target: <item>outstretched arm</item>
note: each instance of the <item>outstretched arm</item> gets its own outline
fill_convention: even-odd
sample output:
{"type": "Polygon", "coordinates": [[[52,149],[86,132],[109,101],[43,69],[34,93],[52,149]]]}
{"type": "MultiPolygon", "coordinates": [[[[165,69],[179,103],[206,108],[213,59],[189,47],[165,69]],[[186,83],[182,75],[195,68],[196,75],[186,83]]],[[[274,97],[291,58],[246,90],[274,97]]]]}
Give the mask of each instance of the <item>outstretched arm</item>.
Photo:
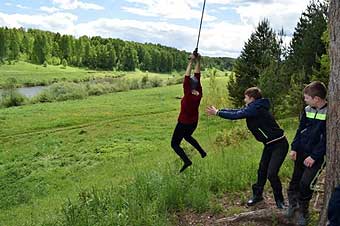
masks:
{"type": "Polygon", "coordinates": [[[240,109],[234,109],[228,110],[224,109],[220,111],[221,110],[219,110],[213,106],[211,106],[207,107],[206,112],[209,115],[214,115],[227,119],[233,120],[245,118],[249,117],[253,117],[257,115],[256,107],[253,105],[249,105],[245,107],[240,109]]]}
{"type": "Polygon", "coordinates": [[[189,61],[186,69],[185,76],[190,76],[192,67],[192,64],[195,58],[192,54],[189,59],[189,61]]]}
{"type": "Polygon", "coordinates": [[[195,73],[200,73],[201,68],[200,67],[201,54],[200,56],[199,52],[196,58],[196,62],[195,69],[194,73],[197,74],[195,73]]]}
{"type": "Polygon", "coordinates": [[[192,64],[194,60],[195,59],[193,55],[191,55],[189,59],[189,60],[186,70],[183,82],[183,85],[184,95],[189,95],[191,93],[190,84],[190,76],[192,68],[192,64]]]}

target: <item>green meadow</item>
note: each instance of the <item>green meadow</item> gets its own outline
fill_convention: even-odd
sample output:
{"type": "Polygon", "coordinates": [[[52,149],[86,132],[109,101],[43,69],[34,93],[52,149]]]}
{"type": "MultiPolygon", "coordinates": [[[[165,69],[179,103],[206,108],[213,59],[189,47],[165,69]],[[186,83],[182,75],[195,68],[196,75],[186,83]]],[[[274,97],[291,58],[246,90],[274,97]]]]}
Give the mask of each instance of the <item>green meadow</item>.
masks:
{"type": "MultiPolygon", "coordinates": [[[[206,150],[209,155],[204,159],[184,141],[183,146],[194,162],[183,174],[177,174],[182,163],[170,147],[171,136],[177,121],[182,93],[182,85],[176,85],[108,94],[100,96],[91,96],[85,99],[50,103],[43,103],[0,109],[0,226],[35,225],[67,225],[71,226],[100,225],[176,225],[175,213],[188,210],[199,212],[224,212],[223,208],[217,200],[222,196],[233,197],[236,192],[240,196],[249,190],[256,177],[256,171],[262,148],[247,131],[244,121],[229,121],[217,118],[208,118],[204,112],[206,106],[213,104],[218,107],[230,106],[225,87],[229,79],[222,73],[217,77],[203,79],[204,97],[201,104],[199,125],[194,135],[206,150]]],[[[297,122],[294,118],[280,121],[291,141],[297,122]]],[[[291,163],[287,160],[281,171],[283,178],[289,178],[291,171],[291,163]]],[[[35,76],[18,76],[18,81],[27,81],[35,76]]],[[[81,73],[77,70],[73,76],[78,79],[81,73]]],[[[40,73],[48,79],[56,76],[40,73]]],[[[7,76],[14,76],[13,70],[7,76]]],[[[4,80],[2,74],[0,81],[4,80]]]]}
{"type": "Polygon", "coordinates": [[[145,73],[138,71],[133,72],[113,71],[104,71],[88,70],[83,68],[69,67],[63,68],[62,66],[58,66],[48,65],[46,68],[42,65],[35,65],[22,61],[18,61],[11,65],[5,64],[0,64],[0,88],[3,87],[6,82],[9,78],[15,78],[17,81],[17,86],[22,87],[42,85],[48,85],[53,83],[65,81],[77,83],[92,80],[90,79],[110,77],[114,78],[118,77],[135,78],[139,78],[142,76],[147,75],[151,78],[158,77],[162,79],[167,79],[173,76],[169,74],[145,73]]]}

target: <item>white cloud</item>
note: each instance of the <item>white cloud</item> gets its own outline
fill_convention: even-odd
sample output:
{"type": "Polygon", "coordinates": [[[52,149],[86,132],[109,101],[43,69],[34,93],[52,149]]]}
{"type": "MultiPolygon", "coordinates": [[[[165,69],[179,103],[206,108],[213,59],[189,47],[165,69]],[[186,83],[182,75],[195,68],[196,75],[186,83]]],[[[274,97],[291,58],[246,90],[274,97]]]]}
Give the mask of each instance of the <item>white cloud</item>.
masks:
{"type": "Polygon", "coordinates": [[[68,10],[77,9],[77,8],[89,10],[102,10],[105,8],[101,6],[96,4],[90,3],[86,3],[81,1],[75,0],[53,0],[53,3],[58,5],[60,8],[68,10]]]}
{"type": "MultiPolygon", "coordinates": [[[[114,37],[126,40],[131,40],[143,43],[145,42],[160,43],[169,46],[188,51],[192,51],[196,45],[198,30],[190,27],[171,24],[166,22],[150,22],[131,20],[107,19],[100,19],[87,23],[77,24],[77,36],[85,35],[92,36],[99,35],[103,37],[114,37]]],[[[235,57],[239,55],[240,50],[250,35],[254,28],[250,26],[229,24],[231,23],[220,22],[222,23],[213,23],[206,25],[204,29],[202,29],[199,46],[199,50],[203,55],[218,56],[230,56],[235,57]]]]}
{"type": "MultiPolygon", "coordinates": [[[[130,13],[143,16],[160,17],[168,19],[183,19],[187,20],[196,19],[200,19],[202,11],[200,2],[192,0],[127,0],[128,2],[136,4],[133,6],[126,6],[122,7],[123,10],[130,13]]],[[[205,21],[212,21],[217,19],[216,17],[209,15],[206,12],[204,16],[205,21]]]]}
{"type": "Polygon", "coordinates": [[[44,30],[52,31],[56,32],[72,34],[74,33],[75,22],[77,21],[77,16],[69,13],[56,13],[49,15],[38,15],[16,14],[5,14],[0,12],[0,26],[15,27],[38,28],[44,30]]]}
{"type": "Polygon", "coordinates": [[[225,22],[221,22],[219,23],[211,23],[206,26],[202,30],[199,48],[208,55],[217,56],[228,56],[237,57],[245,43],[250,36],[250,34],[254,31],[254,27],[249,25],[232,24],[225,22]]]}
{"type": "Polygon", "coordinates": [[[143,42],[161,43],[164,45],[176,47],[183,49],[186,46],[191,43],[197,30],[184,26],[176,25],[165,22],[154,22],[131,20],[110,19],[106,19],[102,18],[88,23],[82,23],[77,25],[77,36],[84,35],[84,34],[90,36],[99,35],[103,37],[111,37],[120,38],[126,40],[131,40],[140,42],[145,43],[143,42]]]}
{"type": "Polygon", "coordinates": [[[302,12],[306,7],[308,3],[307,0],[300,1],[286,0],[285,1],[281,0],[272,1],[275,3],[270,4],[266,4],[262,2],[258,3],[249,3],[245,5],[240,6],[236,8],[236,12],[240,15],[241,21],[245,24],[249,24],[255,26],[257,25],[259,21],[265,18],[269,19],[271,26],[277,31],[283,27],[286,32],[292,34],[300,16],[302,12]]]}
{"type": "Polygon", "coordinates": [[[49,13],[54,13],[60,11],[60,9],[53,7],[49,7],[43,6],[39,8],[41,9],[39,10],[49,13]]]}
{"type": "Polygon", "coordinates": [[[5,5],[7,6],[11,6],[13,4],[9,2],[6,2],[5,5]]]}
{"type": "MultiPolygon", "coordinates": [[[[144,42],[157,43],[189,51],[193,50],[196,44],[198,31],[198,21],[201,15],[201,9],[203,1],[191,0],[125,0],[131,4],[123,9],[134,14],[156,17],[158,21],[154,22],[143,20],[129,20],[105,18],[100,18],[92,21],[77,23],[78,17],[73,14],[57,12],[63,9],[68,9],[79,8],[84,6],[82,2],[75,0],[52,0],[59,7],[42,7],[39,9],[49,14],[41,13],[40,15],[6,14],[0,12],[0,26],[17,27],[30,27],[78,36],[84,35],[117,38],[145,43],[144,42]],[[175,22],[183,24],[171,24],[169,19],[189,19],[175,22]]],[[[302,11],[305,10],[309,0],[252,0],[208,0],[205,13],[209,11],[212,15],[216,16],[219,14],[211,13],[214,9],[225,10],[235,10],[235,13],[239,15],[241,21],[231,23],[205,14],[201,35],[199,49],[203,55],[218,56],[230,56],[237,57],[248,39],[260,20],[264,18],[268,18],[273,28],[277,31],[283,27],[288,36],[291,36],[295,26],[302,11]]],[[[290,37],[285,37],[285,43],[289,43],[290,37]]]]}
{"type": "Polygon", "coordinates": [[[16,7],[22,9],[29,9],[29,7],[20,5],[21,4],[17,4],[16,7]]]}

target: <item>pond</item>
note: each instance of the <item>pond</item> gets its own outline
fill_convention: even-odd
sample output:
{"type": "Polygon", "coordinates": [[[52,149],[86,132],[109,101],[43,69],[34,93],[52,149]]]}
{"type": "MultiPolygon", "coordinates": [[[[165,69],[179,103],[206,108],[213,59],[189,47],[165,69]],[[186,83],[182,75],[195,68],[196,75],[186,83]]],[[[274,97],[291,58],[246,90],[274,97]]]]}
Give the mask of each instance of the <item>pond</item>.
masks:
{"type": "MultiPolygon", "coordinates": [[[[47,88],[47,86],[35,86],[33,87],[29,87],[17,88],[17,91],[23,95],[29,98],[31,98],[39,93],[45,88],[47,88]]],[[[0,96],[2,92],[2,89],[0,89],[0,96]]]]}

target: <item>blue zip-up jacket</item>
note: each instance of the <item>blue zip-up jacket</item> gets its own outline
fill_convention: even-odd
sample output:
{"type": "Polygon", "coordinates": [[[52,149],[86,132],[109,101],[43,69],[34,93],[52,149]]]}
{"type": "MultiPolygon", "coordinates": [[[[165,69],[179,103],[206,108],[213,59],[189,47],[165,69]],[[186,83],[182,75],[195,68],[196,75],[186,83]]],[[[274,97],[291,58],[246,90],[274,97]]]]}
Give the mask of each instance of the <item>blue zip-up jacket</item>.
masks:
{"type": "Polygon", "coordinates": [[[326,122],[327,108],[327,104],[319,109],[314,108],[310,106],[305,107],[304,111],[300,120],[300,123],[294,139],[291,146],[293,151],[300,152],[304,152],[308,154],[312,158],[315,160],[322,158],[326,153],[326,122]]]}
{"type": "Polygon", "coordinates": [[[240,109],[220,109],[217,113],[217,115],[223,118],[234,120],[239,119],[246,119],[247,126],[257,140],[265,144],[281,137],[285,134],[279,126],[270,112],[269,113],[270,104],[269,100],[265,98],[261,98],[254,101],[250,103],[245,107],[240,109]]]}

